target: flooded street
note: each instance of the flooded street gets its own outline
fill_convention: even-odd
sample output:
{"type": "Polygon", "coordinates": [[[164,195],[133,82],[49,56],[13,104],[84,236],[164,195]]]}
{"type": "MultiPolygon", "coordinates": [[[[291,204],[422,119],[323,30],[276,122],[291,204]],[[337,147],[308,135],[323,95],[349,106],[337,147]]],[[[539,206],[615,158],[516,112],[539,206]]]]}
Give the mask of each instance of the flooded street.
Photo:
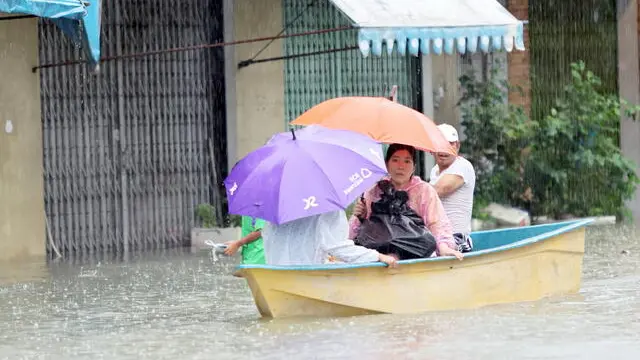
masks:
{"type": "Polygon", "coordinates": [[[230,276],[237,259],[226,259],[213,263],[209,252],[169,251],[137,257],[128,261],[87,261],[83,263],[29,264],[21,268],[2,266],[0,273],[0,359],[283,359],[336,359],[360,357],[370,359],[602,359],[608,357],[619,359],[637,359],[640,355],[640,237],[631,231],[617,228],[589,229],[582,290],[578,295],[523,304],[502,305],[467,311],[410,315],[382,315],[332,319],[260,320],[245,280],[230,276]]]}

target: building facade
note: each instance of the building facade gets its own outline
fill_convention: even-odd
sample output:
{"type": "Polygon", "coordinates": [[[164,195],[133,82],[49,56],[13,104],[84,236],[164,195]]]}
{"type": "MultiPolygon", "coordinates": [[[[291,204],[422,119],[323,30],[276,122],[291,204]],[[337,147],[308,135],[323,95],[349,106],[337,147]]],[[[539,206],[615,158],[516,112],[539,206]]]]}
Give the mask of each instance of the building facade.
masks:
{"type": "MultiPolygon", "coordinates": [[[[399,101],[427,114],[439,123],[446,122],[460,127],[457,106],[459,96],[458,79],[462,71],[479,66],[483,56],[433,55],[416,57],[395,54],[364,58],[356,47],[355,31],[338,32],[123,59],[104,63],[95,75],[79,64],[32,71],[33,66],[77,59],[81,52],[47,21],[30,18],[0,22],[0,168],[0,261],[61,252],[68,256],[134,251],[187,244],[189,231],[196,223],[194,207],[205,202],[224,208],[222,177],[237,160],[265,142],[273,133],[285,130],[288,122],[307,108],[329,97],[349,95],[385,95],[393,85],[399,86],[399,101]],[[247,60],[282,58],[245,65],[247,60]],[[318,53],[310,56],[286,58],[301,53],[318,53]]],[[[102,57],[225,41],[244,40],[348,25],[348,20],[327,0],[318,0],[312,8],[303,0],[199,0],[172,7],[167,3],[116,0],[103,7],[102,57]]],[[[632,103],[640,103],[638,0],[616,1],[618,85],[620,95],[632,103]]],[[[508,81],[525,89],[523,94],[510,94],[509,101],[533,109],[536,94],[532,89],[532,68],[537,60],[532,57],[528,31],[525,26],[525,51],[492,55],[506,57],[508,81]]],[[[640,164],[640,123],[624,118],[621,124],[621,147],[626,155],[640,164]]],[[[534,17],[528,0],[509,0],[502,3],[521,21],[534,17]]],[[[640,223],[640,196],[629,204],[640,223]]],[[[427,169],[433,164],[427,155],[421,165],[427,169]]]]}

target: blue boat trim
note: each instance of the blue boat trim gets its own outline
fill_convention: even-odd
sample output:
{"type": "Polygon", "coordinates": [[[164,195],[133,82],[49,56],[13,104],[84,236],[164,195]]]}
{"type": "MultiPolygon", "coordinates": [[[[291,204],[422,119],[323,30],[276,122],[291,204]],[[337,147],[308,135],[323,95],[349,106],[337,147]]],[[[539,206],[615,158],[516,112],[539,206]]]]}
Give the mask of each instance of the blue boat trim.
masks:
{"type": "MultiPolygon", "coordinates": [[[[525,229],[555,228],[555,230],[548,231],[535,236],[501,246],[493,248],[465,253],[465,258],[470,258],[491,253],[495,253],[522,247],[536,243],[585,226],[594,221],[596,219],[590,218],[585,219],[546,224],[529,226],[525,229]]],[[[352,269],[361,268],[384,267],[388,265],[378,262],[373,263],[355,264],[336,264],[314,265],[281,266],[263,265],[240,265],[236,267],[237,270],[248,269],[282,270],[293,271],[330,270],[352,269]]],[[[399,266],[400,265],[453,260],[452,256],[446,257],[438,257],[398,261],[399,266]]],[[[509,228],[476,232],[471,235],[476,235],[499,233],[510,231],[516,232],[525,228],[509,228]]]]}
{"type": "Polygon", "coordinates": [[[505,50],[509,52],[514,48],[518,50],[524,50],[524,25],[521,20],[517,25],[483,26],[453,27],[427,27],[423,28],[405,27],[373,28],[360,28],[358,35],[358,45],[363,55],[367,57],[370,53],[376,56],[381,56],[383,44],[386,44],[387,53],[391,55],[395,46],[400,55],[410,54],[416,56],[420,54],[426,55],[431,53],[438,54],[451,54],[456,51],[462,54],[467,52],[474,53],[479,49],[483,52],[498,51],[505,50]]]}

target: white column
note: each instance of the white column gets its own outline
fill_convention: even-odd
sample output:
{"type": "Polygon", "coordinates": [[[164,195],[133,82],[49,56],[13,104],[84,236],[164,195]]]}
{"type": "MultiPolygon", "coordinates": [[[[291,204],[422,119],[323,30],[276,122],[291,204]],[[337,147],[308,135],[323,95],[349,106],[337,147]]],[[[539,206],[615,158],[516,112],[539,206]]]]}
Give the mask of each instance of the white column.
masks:
{"type": "MultiPolygon", "coordinates": [[[[618,61],[619,93],[622,98],[632,104],[640,104],[640,69],[638,43],[638,5],[637,0],[617,0],[618,28],[618,61]]],[[[622,118],[620,125],[620,144],[623,155],[632,160],[640,167],[640,122],[627,118],[622,118]]],[[[640,188],[637,188],[635,197],[627,204],[632,211],[635,223],[640,226],[640,188]]]]}
{"type": "MultiPolygon", "coordinates": [[[[422,97],[423,111],[425,115],[434,120],[435,110],[434,112],[433,91],[432,64],[432,59],[431,57],[435,55],[428,54],[430,55],[421,55],[422,77],[421,81],[422,83],[422,97]]],[[[435,158],[430,154],[426,153],[424,158],[425,180],[428,180],[429,175],[432,168],[435,164],[435,158]]]]}
{"type": "MultiPolygon", "coordinates": [[[[226,114],[226,122],[227,158],[228,170],[230,171],[237,159],[237,117],[236,94],[236,79],[237,63],[235,53],[235,46],[224,46],[224,53],[225,100],[226,114]]],[[[229,42],[234,41],[234,0],[223,0],[223,32],[224,42],[229,42]]]]}

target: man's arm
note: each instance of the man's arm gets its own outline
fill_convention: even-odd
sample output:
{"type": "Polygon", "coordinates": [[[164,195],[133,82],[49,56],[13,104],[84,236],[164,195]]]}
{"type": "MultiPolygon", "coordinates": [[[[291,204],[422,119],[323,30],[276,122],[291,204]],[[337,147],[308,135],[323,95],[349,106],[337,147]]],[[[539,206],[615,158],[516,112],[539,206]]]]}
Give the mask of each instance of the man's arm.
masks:
{"type": "Polygon", "coordinates": [[[235,254],[241,246],[251,243],[255,241],[261,237],[261,229],[250,233],[246,236],[238,240],[225,243],[228,247],[225,251],[225,254],[230,256],[235,254]]]}
{"type": "Polygon", "coordinates": [[[464,181],[463,177],[459,175],[449,174],[444,174],[438,180],[434,187],[436,190],[439,197],[442,198],[446,197],[450,195],[464,185],[464,181]]]}
{"type": "Polygon", "coordinates": [[[255,241],[261,237],[261,228],[250,233],[246,236],[243,238],[239,240],[240,245],[245,245],[251,243],[255,241]]]}

